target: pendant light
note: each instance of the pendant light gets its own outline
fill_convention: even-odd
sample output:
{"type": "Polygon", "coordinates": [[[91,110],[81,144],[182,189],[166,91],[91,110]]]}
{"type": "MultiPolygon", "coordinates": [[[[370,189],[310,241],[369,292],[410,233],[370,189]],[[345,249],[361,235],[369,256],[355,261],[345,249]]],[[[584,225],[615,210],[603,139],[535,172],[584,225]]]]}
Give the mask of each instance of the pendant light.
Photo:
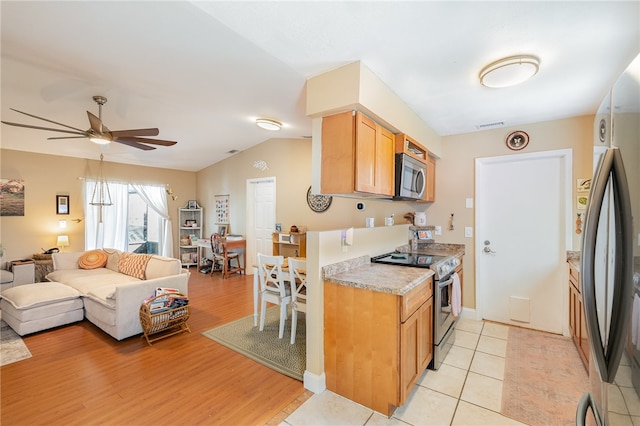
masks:
{"type": "Polygon", "coordinates": [[[100,156],[99,172],[93,192],[90,204],[99,207],[99,223],[102,223],[102,208],[105,206],[110,206],[113,204],[111,198],[107,182],[104,176],[103,171],[103,153],[100,156]]]}

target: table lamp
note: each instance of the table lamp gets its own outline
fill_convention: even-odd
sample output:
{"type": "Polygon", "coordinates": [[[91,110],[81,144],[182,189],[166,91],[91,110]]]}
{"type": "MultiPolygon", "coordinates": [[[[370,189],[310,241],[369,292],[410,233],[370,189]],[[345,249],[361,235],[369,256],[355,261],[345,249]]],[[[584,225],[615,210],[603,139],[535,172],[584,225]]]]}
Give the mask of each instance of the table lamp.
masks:
{"type": "Polygon", "coordinates": [[[63,251],[64,247],[70,246],[69,245],[69,237],[66,235],[59,235],[57,238],[57,246],[61,248],[61,251],[63,251]]]}

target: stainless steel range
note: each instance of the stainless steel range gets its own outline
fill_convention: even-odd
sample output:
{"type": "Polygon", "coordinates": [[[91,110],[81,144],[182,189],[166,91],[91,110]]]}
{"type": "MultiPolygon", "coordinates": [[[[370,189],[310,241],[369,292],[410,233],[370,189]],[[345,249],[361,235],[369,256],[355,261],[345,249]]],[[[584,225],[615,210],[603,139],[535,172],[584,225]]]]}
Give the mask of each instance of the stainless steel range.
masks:
{"type": "Polygon", "coordinates": [[[434,356],[433,369],[438,369],[449,350],[453,344],[455,336],[455,326],[456,318],[452,313],[451,298],[453,290],[453,275],[460,262],[459,257],[400,252],[396,251],[371,258],[371,262],[402,266],[428,268],[434,271],[434,356]]]}

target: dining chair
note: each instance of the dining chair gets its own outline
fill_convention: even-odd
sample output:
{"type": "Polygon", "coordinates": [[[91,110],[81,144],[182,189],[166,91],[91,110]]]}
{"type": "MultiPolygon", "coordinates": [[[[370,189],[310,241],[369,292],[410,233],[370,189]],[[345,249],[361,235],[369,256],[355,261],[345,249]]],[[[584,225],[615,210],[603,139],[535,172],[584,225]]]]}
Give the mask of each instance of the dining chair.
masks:
{"type": "Polygon", "coordinates": [[[291,292],[289,286],[286,285],[286,277],[282,270],[282,266],[284,262],[284,256],[274,256],[259,254],[257,256],[258,260],[261,300],[260,325],[258,330],[263,331],[265,322],[266,310],[267,302],[280,305],[279,339],[283,337],[287,314],[287,306],[291,301],[291,292]]]}
{"type": "Polygon", "coordinates": [[[302,260],[290,257],[288,258],[289,282],[291,290],[292,306],[292,321],[291,338],[290,343],[293,344],[295,343],[297,327],[297,316],[298,312],[307,312],[306,307],[307,296],[306,273],[306,260],[302,260]]]}
{"type": "Polygon", "coordinates": [[[231,241],[223,240],[222,245],[222,251],[221,260],[223,267],[222,273],[224,278],[236,273],[242,274],[245,272],[246,252],[246,240],[235,240],[231,241]],[[240,253],[243,257],[243,263],[240,259],[240,253]],[[235,265],[231,264],[235,261],[235,265]]]}

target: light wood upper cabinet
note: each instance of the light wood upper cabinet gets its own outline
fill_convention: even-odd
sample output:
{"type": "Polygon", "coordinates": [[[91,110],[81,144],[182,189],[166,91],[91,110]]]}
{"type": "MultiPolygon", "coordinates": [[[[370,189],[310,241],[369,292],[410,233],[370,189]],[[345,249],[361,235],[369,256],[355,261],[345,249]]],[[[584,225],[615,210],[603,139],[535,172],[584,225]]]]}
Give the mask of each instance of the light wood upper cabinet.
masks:
{"type": "Polygon", "coordinates": [[[435,190],[436,168],[436,159],[430,156],[427,156],[426,169],[426,179],[424,196],[422,201],[429,202],[435,202],[435,190]]]}
{"type": "Polygon", "coordinates": [[[323,118],[322,127],[322,142],[321,193],[326,194],[333,194],[392,197],[394,193],[394,138],[393,134],[359,112],[348,111],[323,118]]]}
{"type": "Polygon", "coordinates": [[[423,197],[420,201],[425,202],[435,202],[435,187],[436,165],[436,159],[430,155],[427,149],[416,140],[405,134],[394,134],[395,142],[395,154],[401,153],[406,154],[419,161],[425,164],[426,171],[425,176],[425,189],[423,197]]]}

